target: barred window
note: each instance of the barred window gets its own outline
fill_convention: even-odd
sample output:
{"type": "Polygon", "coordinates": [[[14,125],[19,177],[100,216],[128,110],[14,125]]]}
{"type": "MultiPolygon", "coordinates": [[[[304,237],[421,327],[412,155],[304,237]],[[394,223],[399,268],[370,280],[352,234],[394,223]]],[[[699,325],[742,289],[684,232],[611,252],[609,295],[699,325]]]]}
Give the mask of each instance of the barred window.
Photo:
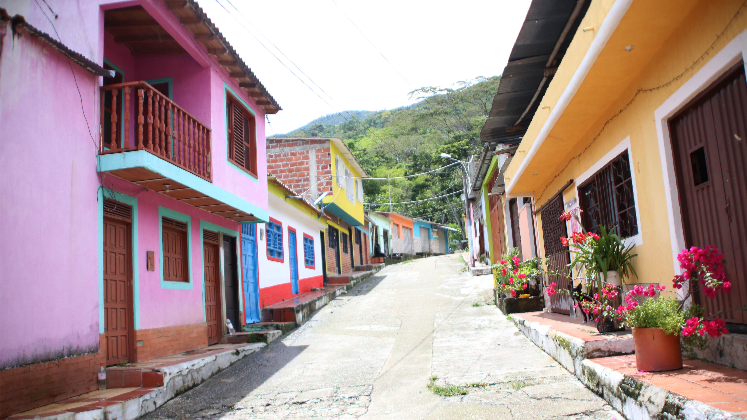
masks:
{"type": "Polygon", "coordinates": [[[283,262],[283,233],[282,224],[278,221],[271,219],[271,220],[267,225],[267,258],[274,261],[283,262]]]}
{"type": "Polygon", "coordinates": [[[342,247],[342,249],[343,253],[347,254],[348,252],[348,234],[346,233],[341,233],[342,247]]]}
{"type": "Polygon", "coordinates": [[[304,263],[306,268],[314,268],[315,266],[314,240],[311,236],[304,234],[303,240],[304,258],[304,263]]]}
{"type": "Polygon", "coordinates": [[[589,232],[600,233],[599,226],[604,226],[607,231],[613,231],[623,238],[631,237],[637,235],[639,231],[637,219],[628,151],[626,150],[611,161],[579,187],[580,205],[583,211],[581,219],[584,228],[589,232]]]}

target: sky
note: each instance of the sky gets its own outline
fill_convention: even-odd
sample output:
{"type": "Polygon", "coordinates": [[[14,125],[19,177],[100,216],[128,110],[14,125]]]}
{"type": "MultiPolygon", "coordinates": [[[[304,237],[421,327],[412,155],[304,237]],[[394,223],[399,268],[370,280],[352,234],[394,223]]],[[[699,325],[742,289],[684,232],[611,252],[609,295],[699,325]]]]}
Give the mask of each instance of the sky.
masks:
{"type": "Polygon", "coordinates": [[[240,0],[200,0],[199,4],[284,110],[268,117],[267,135],[287,133],[321,116],[348,110],[384,110],[411,104],[409,92],[424,86],[453,87],[455,82],[498,75],[502,72],[530,5],[530,0],[395,1],[391,0],[274,0],[270,1],[240,0]]]}

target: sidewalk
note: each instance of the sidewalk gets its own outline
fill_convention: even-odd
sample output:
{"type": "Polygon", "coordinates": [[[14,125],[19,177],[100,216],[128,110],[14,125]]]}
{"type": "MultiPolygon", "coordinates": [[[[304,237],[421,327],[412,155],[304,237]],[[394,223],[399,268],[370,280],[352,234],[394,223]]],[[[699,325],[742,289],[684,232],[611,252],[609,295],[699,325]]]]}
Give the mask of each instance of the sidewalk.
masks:
{"type": "Polygon", "coordinates": [[[629,419],[675,418],[680,419],[726,419],[747,418],[747,372],[729,367],[707,362],[686,359],[684,369],[670,372],[637,372],[632,336],[629,331],[600,335],[592,323],[583,324],[580,318],[572,318],[564,315],[538,312],[509,315],[512,320],[526,336],[578,378],[590,389],[599,395],[629,419]]]}
{"type": "Polygon", "coordinates": [[[237,361],[265,347],[265,343],[251,344],[222,344],[144,362],[131,364],[107,369],[107,390],[95,391],[9,417],[9,419],[103,419],[131,420],[153,411],[175,396],[186,392],[237,361]]]}
{"type": "Polygon", "coordinates": [[[481,262],[476,260],[474,268],[469,263],[470,258],[468,253],[465,252],[461,254],[462,259],[467,265],[469,271],[472,276],[487,275],[492,273],[491,267],[481,262]]]}

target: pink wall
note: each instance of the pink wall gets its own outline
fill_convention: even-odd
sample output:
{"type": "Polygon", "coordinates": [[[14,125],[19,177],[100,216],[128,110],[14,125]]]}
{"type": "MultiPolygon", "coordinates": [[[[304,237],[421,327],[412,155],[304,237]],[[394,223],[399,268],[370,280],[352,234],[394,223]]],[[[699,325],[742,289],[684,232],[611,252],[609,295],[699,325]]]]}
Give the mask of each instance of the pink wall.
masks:
{"type": "Polygon", "coordinates": [[[139,296],[139,307],[140,329],[146,329],[197,323],[203,322],[203,303],[202,244],[200,240],[200,219],[231,230],[240,231],[239,224],[222,218],[154,192],[140,189],[132,184],[113,177],[106,177],[105,183],[113,189],[138,198],[138,208],[139,296]],[[192,274],[192,289],[165,289],[161,287],[160,278],[162,259],[159,236],[159,205],[191,217],[191,242],[190,246],[192,274]],[[147,271],[146,258],[146,251],[155,251],[155,271],[147,271]]]}
{"type": "Polygon", "coordinates": [[[87,129],[83,111],[95,137],[97,133],[97,109],[94,105],[96,77],[76,65],[72,65],[83,99],[83,110],[70,68],[65,57],[33,37],[15,36],[9,28],[0,59],[0,166],[2,173],[0,181],[0,316],[0,368],[22,361],[41,360],[98,349],[99,336],[98,263],[97,198],[96,149],[87,129]]]}
{"type": "MultiPolygon", "coordinates": [[[[100,117],[99,88],[103,80],[72,63],[80,95],[65,57],[34,37],[14,35],[9,25],[0,60],[0,121],[4,122],[0,134],[0,195],[3,204],[0,210],[0,368],[28,362],[47,360],[99,350],[99,256],[98,205],[99,180],[96,159],[100,117]]],[[[264,114],[213,59],[201,48],[161,0],[79,2],[75,0],[49,0],[45,1],[59,16],[50,23],[37,2],[9,2],[10,14],[21,13],[32,26],[61,39],[67,47],[102,65],[105,47],[103,24],[104,9],[141,4],[189,53],[182,57],[143,57],[124,59],[129,53],[121,48],[106,48],[125,70],[127,79],[174,77],[174,100],[212,129],[214,184],[266,210],[267,202],[264,114]],[[252,179],[226,163],[224,81],[256,112],[259,165],[259,180],[252,179]]],[[[151,192],[141,192],[139,196],[140,320],[142,329],[202,321],[202,284],[198,217],[235,230],[237,225],[194,209],[151,192]],[[158,204],[192,215],[193,289],[189,290],[160,289],[160,265],[154,273],[145,271],[145,250],[158,250],[158,204]]],[[[123,182],[107,181],[125,192],[136,187],[123,182]]]]}

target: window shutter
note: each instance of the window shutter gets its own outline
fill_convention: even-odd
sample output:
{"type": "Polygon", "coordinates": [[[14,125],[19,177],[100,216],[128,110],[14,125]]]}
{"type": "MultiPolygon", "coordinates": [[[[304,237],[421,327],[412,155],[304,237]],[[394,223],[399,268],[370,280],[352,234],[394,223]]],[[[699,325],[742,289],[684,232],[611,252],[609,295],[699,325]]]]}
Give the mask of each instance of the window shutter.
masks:
{"type": "Polygon", "coordinates": [[[362,203],[364,202],[364,196],[362,188],[362,179],[358,179],[357,181],[357,185],[358,201],[362,203]]]}
{"type": "Polygon", "coordinates": [[[336,168],[337,184],[339,188],[344,189],[345,189],[344,176],[345,167],[340,157],[336,155],[336,168]]]}
{"type": "Polygon", "coordinates": [[[346,168],[345,172],[346,180],[346,192],[348,200],[352,203],[354,202],[355,193],[354,190],[354,182],[353,177],[351,171],[350,171],[346,168]]]}
{"type": "Polygon", "coordinates": [[[234,103],[233,105],[233,155],[235,163],[241,167],[245,167],[245,156],[244,133],[245,120],[242,109],[234,103]]]}

